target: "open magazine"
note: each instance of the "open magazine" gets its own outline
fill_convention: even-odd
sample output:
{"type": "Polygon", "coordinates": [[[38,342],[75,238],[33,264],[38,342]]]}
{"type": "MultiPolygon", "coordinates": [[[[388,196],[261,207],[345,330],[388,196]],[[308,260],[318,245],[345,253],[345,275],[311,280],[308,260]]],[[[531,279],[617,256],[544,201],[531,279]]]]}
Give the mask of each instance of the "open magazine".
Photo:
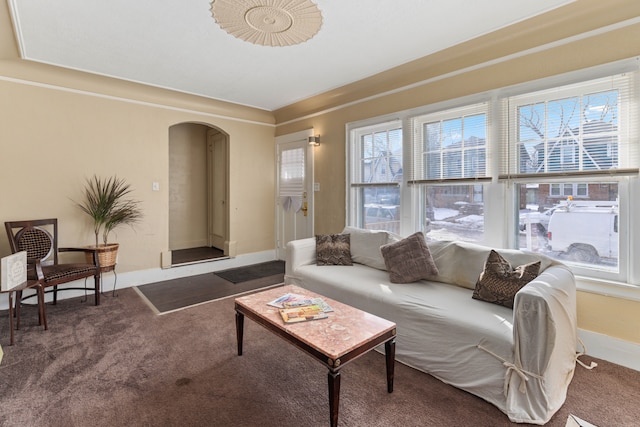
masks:
{"type": "Polygon", "coordinates": [[[303,295],[288,293],[266,304],[280,309],[285,308],[293,308],[297,307],[313,305],[317,305],[321,307],[323,312],[331,312],[333,311],[332,307],[328,304],[321,298],[311,298],[303,295]]]}
{"type": "Polygon", "coordinates": [[[266,304],[277,308],[285,323],[294,323],[312,320],[322,319],[328,317],[327,313],[333,311],[332,307],[321,298],[313,298],[298,294],[288,293],[266,304]]]}

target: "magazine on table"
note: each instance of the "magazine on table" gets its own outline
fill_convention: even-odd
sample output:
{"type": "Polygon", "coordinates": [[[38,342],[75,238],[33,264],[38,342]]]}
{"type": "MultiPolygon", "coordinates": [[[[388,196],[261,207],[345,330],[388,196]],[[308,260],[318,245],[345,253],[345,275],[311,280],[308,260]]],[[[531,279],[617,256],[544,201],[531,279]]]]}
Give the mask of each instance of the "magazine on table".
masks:
{"type": "Polygon", "coordinates": [[[307,305],[296,307],[278,309],[285,323],[296,323],[327,318],[329,316],[324,312],[322,307],[318,305],[307,305]]]}
{"type": "Polygon", "coordinates": [[[319,306],[324,313],[333,311],[332,307],[321,298],[311,298],[303,295],[288,293],[266,304],[280,309],[287,308],[292,308],[308,306],[319,306]]]}
{"type": "Polygon", "coordinates": [[[285,302],[289,303],[297,301],[309,300],[309,298],[305,296],[297,294],[291,293],[287,293],[267,303],[270,307],[271,306],[278,308],[284,308],[284,304],[285,302]]]}
{"type": "Polygon", "coordinates": [[[291,308],[303,306],[314,305],[321,307],[323,312],[331,312],[333,311],[332,307],[328,304],[321,298],[309,298],[304,300],[294,301],[288,301],[283,303],[283,308],[291,308]]]}

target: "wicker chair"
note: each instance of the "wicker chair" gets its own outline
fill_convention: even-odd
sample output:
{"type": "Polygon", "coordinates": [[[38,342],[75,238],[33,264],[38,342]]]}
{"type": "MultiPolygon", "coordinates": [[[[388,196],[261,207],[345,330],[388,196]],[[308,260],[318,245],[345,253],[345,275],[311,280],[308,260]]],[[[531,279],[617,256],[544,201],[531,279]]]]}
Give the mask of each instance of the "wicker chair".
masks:
{"type": "MultiPolygon", "coordinates": [[[[93,276],[95,288],[66,287],[60,290],[78,289],[85,290],[89,289],[95,291],[95,306],[100,304],[100,268],[97,251],[84,248],[58,248],[58,226],[57,219],[42,219],[40,220],[16,221],[4,222],[12,252],[27,251],[28,273],[28,279],[38,280],[42,283],[46,293],[53,292],[53,304],[57,303],[58,285],[93,276]],[[73,252],[90,253],[94,263],[58,263],[58,252],[73,252]],[[45,289],[53,287],[52,291],[45,289]]],[[[16,295],[16,305],[20,302],[22,298],[21,292],[16,295]]]]}

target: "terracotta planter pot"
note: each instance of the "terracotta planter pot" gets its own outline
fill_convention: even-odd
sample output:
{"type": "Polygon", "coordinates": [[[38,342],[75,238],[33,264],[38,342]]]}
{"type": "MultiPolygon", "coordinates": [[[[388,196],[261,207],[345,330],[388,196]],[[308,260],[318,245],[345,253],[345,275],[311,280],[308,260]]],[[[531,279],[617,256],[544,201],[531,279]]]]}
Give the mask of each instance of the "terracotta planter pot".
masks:
{"type": "MultiPolygon", "coordinates": [[[[93,245],[87,247],[87,248],[98,251],[98,256],[101,267],[110,267],[115,265],[117,260],[117,253],[119,246],[118,242],[113,244],[101,244],[97,246],[93,245]]],[[[86,258],[88,263],[93,263],[93,255],[89,253],[86,253],[86,258]]]]}

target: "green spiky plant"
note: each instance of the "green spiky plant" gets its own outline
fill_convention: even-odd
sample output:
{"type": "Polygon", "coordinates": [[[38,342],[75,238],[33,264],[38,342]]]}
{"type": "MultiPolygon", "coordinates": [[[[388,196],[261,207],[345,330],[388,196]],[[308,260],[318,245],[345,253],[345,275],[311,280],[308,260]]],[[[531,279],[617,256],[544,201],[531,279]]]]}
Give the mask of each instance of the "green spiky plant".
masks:
{"type": "Polygon", "coordinates": [[[108,242],[108,237],[111,231],[118,226],[126,224],[132,226],[142,218],[142,212],[139,207],[139,202],[131,199],[126,198],[132,190],[130,186],[126,181],[115,176],[107,178],[101,178],[95,175],[87,180],[85,191],[85,199],[81,202],[75,202],[80,209],[91,217],[94,223],[94,228],[96,247],[99,243],[100,232],[102,237],[105,246],[108,242]]]}

